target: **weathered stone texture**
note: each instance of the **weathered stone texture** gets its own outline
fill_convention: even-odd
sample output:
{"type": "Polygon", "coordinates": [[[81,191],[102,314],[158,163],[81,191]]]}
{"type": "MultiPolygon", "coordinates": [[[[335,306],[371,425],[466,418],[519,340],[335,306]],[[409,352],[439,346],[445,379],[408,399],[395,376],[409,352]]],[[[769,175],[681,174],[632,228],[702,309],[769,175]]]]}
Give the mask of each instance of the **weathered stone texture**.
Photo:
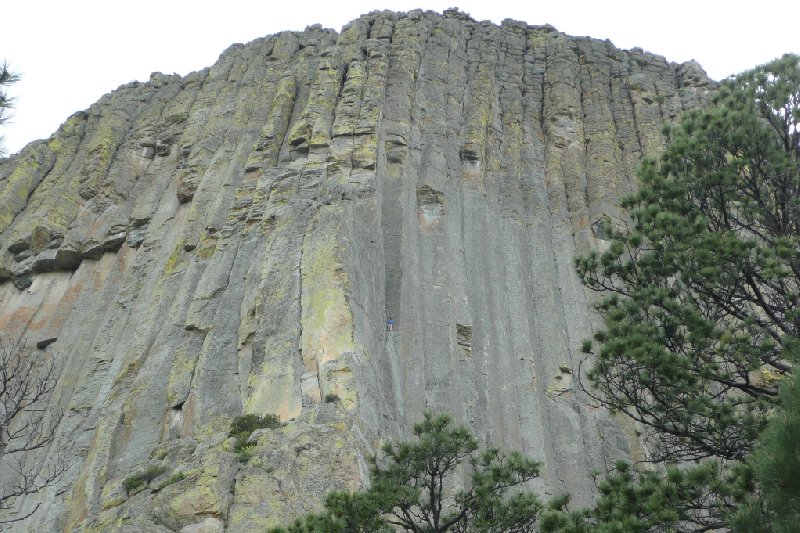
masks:
{"type": "Polygon", "coordinates": [[[404,437],[425,408],[449,411],[487,443],[519,449],[545,462],[540,488],[547,494],[570,490],[579,504],[590,498],[590,473],[632,453],[631,441],[607,413],[590,407],[575,383],[581,342],[593,333],[590,298],[573,272],[573,256],[600,244],[597,228],[620,219],[619,198],[633,187],[638,159],[663,150],[662,128],[682,111],[706,100],[712,84],[696,63],[677,65],[641,50],[621,51],[607,41],[568,37],[549,27],[507,21],[498,26],[454,12],[371,13],[336,32],[315,26],[230,47],[213,67],[184,77],[154,74],[148,82],[125,85],[69,119],[55,134],[0,162],[0,330],[4,339],[24,339],[40,358],[56,358],[62,370],[50,408],[65,411],[48,456],[66,455],[70,469],[57,485],[24,502],[25,509],[42,504],[35,517],[14,527],[21,531],[252,531],[319,507],[326,489],[360,487],[366,479],[365,459],[382,440],[404,437]],[[242,413],[277,413],[287,425],[257,436],[250,459],[239,463],[226,433],[232,418],[242,413]],[[145,489],[128,495],[121,483],[128,476],[158,463],[167,469],[145,489]],[[160,483],[179,471],[187,478],[156,491],[160,483]]]}

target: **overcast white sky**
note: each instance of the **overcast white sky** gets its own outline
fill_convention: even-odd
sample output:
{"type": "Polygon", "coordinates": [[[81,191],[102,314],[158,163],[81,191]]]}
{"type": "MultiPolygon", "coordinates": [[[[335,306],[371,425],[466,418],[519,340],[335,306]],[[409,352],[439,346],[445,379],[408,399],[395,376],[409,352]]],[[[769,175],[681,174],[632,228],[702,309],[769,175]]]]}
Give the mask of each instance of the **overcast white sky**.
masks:
{"type": "Polygon", "coordinates": [[[132,2],[89,0],[14,0],[3,4],[0,37],[0,59],[6,58],[23,77],[9,92],[17,98],[13,122],[0,129],[7,151],[14,153],[32,140],[48,137],[70,114],[88,107],[102,95],[131,80],[147,80],[152,71],[183,74],[211,65],[223,50],[234,42],[247,42],[255,38],[284,30],[300,30],[316,22],[336,29],[360,15],[379,8],[405,11],[419,7],[439,11],[455,5],[476,19],[499,22],[508,17],[534,24],[551,24],[566,34],[607,38],[620,48],[640,47],[679,63],[693,58],[701,63],[712,78],[719,79],[790,52],[800,53],[800,39],[794,30],[796,14],[793,0],[728,1],[684,0],[635,1],[499,0],[393,1],[389,0],[273,1],[217,0],[139,0],[132,2]]]}

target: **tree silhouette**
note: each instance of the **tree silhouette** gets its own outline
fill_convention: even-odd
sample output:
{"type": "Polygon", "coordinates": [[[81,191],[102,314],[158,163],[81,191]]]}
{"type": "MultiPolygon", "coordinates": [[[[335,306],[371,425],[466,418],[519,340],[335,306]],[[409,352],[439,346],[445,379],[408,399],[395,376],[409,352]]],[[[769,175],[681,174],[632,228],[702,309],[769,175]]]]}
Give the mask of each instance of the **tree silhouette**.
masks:
{"type": "MultiPolygon", "coordinates": [[[[11,117],[9,112],[13,107],[15,100],[7,95],[6,88],[21,79],[19,75],[11,71],[7,61],[3,61],[0,65],[0,125],[6,124],[11,117]]],[[[0,135],[0,156],[5,155],[5,151],[2,145],[3,137],[0,135]]]]}

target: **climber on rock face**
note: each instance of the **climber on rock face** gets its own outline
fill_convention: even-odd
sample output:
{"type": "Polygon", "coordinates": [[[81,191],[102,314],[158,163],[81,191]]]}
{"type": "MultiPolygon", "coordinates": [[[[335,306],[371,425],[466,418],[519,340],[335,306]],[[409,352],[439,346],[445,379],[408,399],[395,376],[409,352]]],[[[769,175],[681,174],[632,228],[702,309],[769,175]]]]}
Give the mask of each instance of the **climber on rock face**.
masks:
{"type": "Polygon", "coordinates": [[[390,318],[387,321],[387,331],[393,331],[394,320],[390,318]]]}

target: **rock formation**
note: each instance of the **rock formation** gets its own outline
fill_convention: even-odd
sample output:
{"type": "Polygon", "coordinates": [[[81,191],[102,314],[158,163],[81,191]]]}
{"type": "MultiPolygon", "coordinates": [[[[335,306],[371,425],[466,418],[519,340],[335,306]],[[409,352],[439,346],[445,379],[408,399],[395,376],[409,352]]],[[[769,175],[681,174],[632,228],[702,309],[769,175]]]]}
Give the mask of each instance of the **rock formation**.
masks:
{"type": "Polygon", "coordinates": [[[368,457],[383,440],[405,437],[424,409],[445,410],[473,429],[482,442],[522,451],[544,462],[543,494],[571,491],[579,504],[591,498],[590,472],[636,452],[635,436],[610,415],[589,405],[576,384],[581,342],[592,335],[591,299],[573,271],[573,255],[603,244],[604,226],[624,220],[617,202],[632,186],[639,159],[663,150],[662,128],[683,110],[703,103],[712,84],[697,63],[674,64],[641,50],[621,51],[607,41],[565,36],[553,28],[506,20],[499,26],[450,11],[376,12],[357,19],[338,32],[315,26],[231,46],[212,67],[183,77],[153,74],[149,82],[124,85],[66,121],[52,137],[0,162],[0,330],[5,340],[25,340],[32,357],[58,361],[60,377],[49,408],[65,413],[46,456],[65,456],[69,468],[56,485],[22,502],[24,510],[42,505],[32,518],[13,527],[20,531],[240,532],[257,530],[318,508],[327,489],[362,487],[368,457]],[[232,419],[241,413],[278,414],[284,427],[256,432],[245,456],[236,454],[227,433],[232,419]],[[157,476],[146,487],[126,491],[125,480],[149,470],[157,476]]]}

